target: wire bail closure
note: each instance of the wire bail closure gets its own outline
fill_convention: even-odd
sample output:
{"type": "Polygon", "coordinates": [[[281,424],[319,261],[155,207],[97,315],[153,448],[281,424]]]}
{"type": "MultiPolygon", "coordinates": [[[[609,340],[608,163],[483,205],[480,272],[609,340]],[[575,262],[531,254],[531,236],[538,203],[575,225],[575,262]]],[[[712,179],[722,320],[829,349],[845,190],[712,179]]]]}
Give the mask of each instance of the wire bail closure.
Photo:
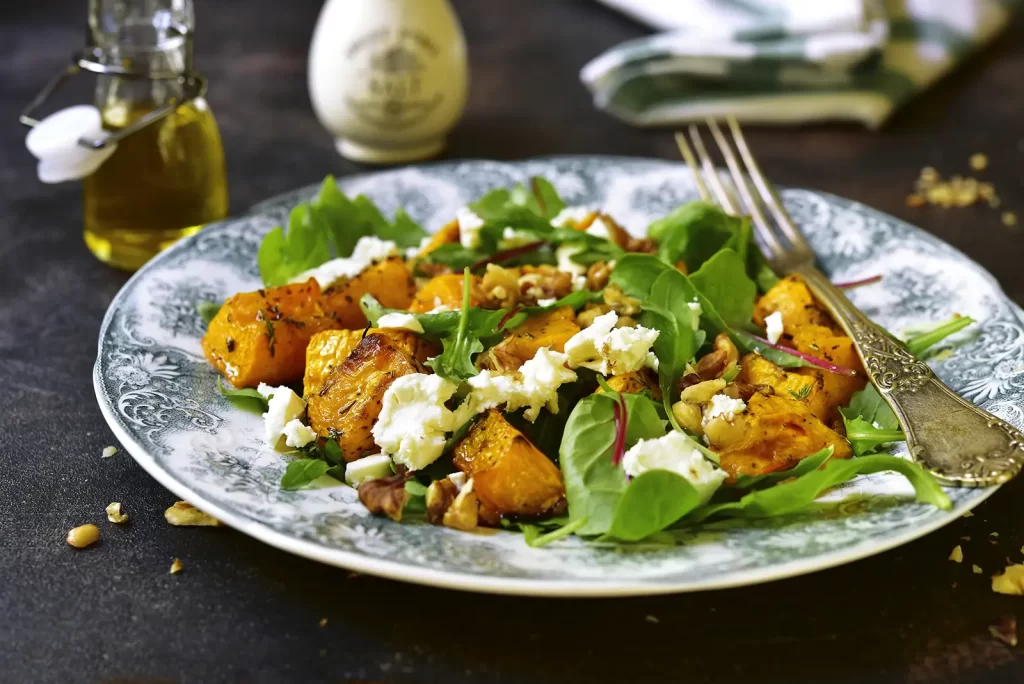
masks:
{"type": "Polygon", "coordinates": [[[98,150],[117,143],[145,127],[167,116],[179,106],[206,95],[208,83],[206,78],[191,69],[192,32],[182,26],[172,29],[187,42],[187,66],[184,72],[173,71],[141,72],[120,66],[103,63],[104,51],[99,47],[94,45],[84,50],[74,52],[67,68],[53,77],[22,111],[19,117],[20,123],[31,128],[41,123],[34,115],[66,80],[84,71],[100,75],[139,80],[157,80],[176,81],[182,86],[183,98],[180,102],[173,101],[140,117],[127,126],[101,138],[79,138],[78,144],[89,149],[98,150]]]}

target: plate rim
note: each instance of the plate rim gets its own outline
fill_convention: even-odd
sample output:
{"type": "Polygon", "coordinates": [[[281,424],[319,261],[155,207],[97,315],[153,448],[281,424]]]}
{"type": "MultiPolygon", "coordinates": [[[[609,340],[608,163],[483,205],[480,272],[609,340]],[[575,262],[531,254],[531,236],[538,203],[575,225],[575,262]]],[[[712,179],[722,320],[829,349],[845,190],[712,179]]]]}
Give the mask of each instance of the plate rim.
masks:
{"type": "MultiPolygon", "coordinates": [[[[466,572],[428,568],[329,547],[277,531],[260,522],[235,513],[207,499],[160,465],[119,423],[105,394],[101,375],[102,345],[122,297],[157,263],[190,246],[201,237],[202,231],[178,242],[152,259],[130,277],[114,296],[104,315],[98,332],[97,355],[92,374],[94,392],[103,418],[122,446],[143,469],[169,491],[212,515],[229,527],[280,550],[315,561],[384,578],[440,588],[487,594],[571,598],[577,597],[606,598],[675,594],[753,586],[841,566],[903,546],[947,525],[985,501],[998,490],[999,485],[980,490],[981,495],[953,507],[945,516],[879,542],[861,543],[850,548],[807,559],[799,559],[778,565],[739,571],[722,580],[711,579],[673,583],[617,579],[609,581],[590,579],[540,579],[484,576],[466,572]]],[[[684,163],[660,158],[622,155],[567,155],[532,157],[519,160],[493,160],[478,158],[461,158],[341,175],[338,180],[358,179],[407,168],[427,169],[469,163],[505,164],[515,166],[533,162],[578,160],[616,162],[655,162],[685,168],[684,163]]],[[[1024,311],[1007,296],[993,274],[958,248],[917,226],[857,201],[812,188],[800,188],[828,198],[854,203],[910,226],[927,238],[940,244],[971,264],[990,281],[1019,318],[1024,319],[1024,311]]],[[[264,199],[239,213],[208,225],[212,227],[258,213],[263,206],[306,191],[317,185],[313,183],[264,199]]]]}

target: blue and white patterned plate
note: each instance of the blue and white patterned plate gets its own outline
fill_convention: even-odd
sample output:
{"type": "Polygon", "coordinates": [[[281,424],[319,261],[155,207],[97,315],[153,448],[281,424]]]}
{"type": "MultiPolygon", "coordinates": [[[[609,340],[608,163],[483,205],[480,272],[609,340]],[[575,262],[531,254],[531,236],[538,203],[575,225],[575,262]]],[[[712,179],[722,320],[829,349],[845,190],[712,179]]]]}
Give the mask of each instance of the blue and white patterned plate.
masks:
{"type": "MultiPolygon", "coordinates": [[[[435,526],[402,524],[370,516],[347,486],[287,493],[277,486],[287,458],[262,447],[260,418],[234,409],[217,393],[215,372],[204,360],[199,343],[204,327],[194,310],[197,299],[215,300],[259,286],[256,253],[263,234],[283,220],[294,203],[313,196],[312,186],[259,205],[250,214],[213,225],[155,258],[133,277],[114,300],[102,324],[94,380],[98,402],[113,431],[134,458],[164,486],[238,530],[290,552],[349,569],[402,580],[466,590],[519,594],[575,596],[658,594],[745,585],[801,574],[848,562],[898,546],[945,525],[992,494],[994,490],[949,489],[955,508],[947,512],[915,503],[903,479],[883,474],[862,477],[830,494],[816,510],[781,520],[714,526],[695,532],[689,542],[677,547],[620,552],[568,540],[534,551],[514,533],[469,534],[435,526]]],[[[895,332],[962,313],[980,322],[960,335],[956,354],[933,363],[938,374],[961,394],[1024,429],[1024,313],[1007,299],[991,276],[960,252],[920,230],[855,202],[808,190],[787,190],[782,194],[791,213],[806,230],[826,272],[839,281],[884,274],[882,283],[852,291],[852,299],[869,315],[895,332]]],[[[505,163],[466,160],[348,177],[339,184],[349,194],[365,193],[388,213],[400,206],[433,230],[448,220],[457,208],[488,190],[539,175],[549,178],[569,203],[603,208],[634,232],[695,195],[692,177],[680,163],[626,158],[568,157],[505,163]]]]}

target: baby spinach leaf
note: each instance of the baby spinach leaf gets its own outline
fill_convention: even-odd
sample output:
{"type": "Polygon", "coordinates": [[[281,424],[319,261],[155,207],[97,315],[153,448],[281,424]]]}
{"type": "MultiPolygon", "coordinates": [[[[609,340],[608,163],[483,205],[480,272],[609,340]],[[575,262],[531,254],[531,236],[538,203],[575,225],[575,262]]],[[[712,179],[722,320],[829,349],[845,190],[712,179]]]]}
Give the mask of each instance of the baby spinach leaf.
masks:
{"type": "Polygon", "coordinates": [[[728,215],[716,205],[702,201],[694,201],[678,207],[668,215],[652,223],[648,228],[648,236],[659,244],[658,256],[667,263],[673,264],[680,260],[684,261],[689,269],[695,270],[733,238],[740,220],[728,215]]]}
{"type": "Polygon", "coordinates": [[[718,252],[710,258],[696,271],[689,276],[691,281],[706,301],[711,303],[715,311],[729,327],[743,327],[751,322],[757,290],[756,284],[747,275],[744,261],[738,253],[728,248],[718,252]]]}
{"type": "Polygon", "coordinates": [[[793,467],[787,470],[755,476],[750,476],[742,474],[738,475],[734,484],[726,485],[727,488],[738,489],[758,489],[777,484],[781,481],[800,477],[805,474],[821,467],[834,454],[834,447],[829,446],[812,455],[803,458],[793,467]]]}
{"type": "Polygon", "coordinates": [[[758,518],[778,516],[794,512],[809,505],[826,490],[860,475],[888,471],[894,471],[905,476],[914,488],[917,501],[948,510],[953,504],[932,476],[915,463],[891,455],[875,455],[849,459],[831,460],[821,469],[811,470],[795,480],[751,492],[738,501],[708,505],[697,510],[687,518],[687,522],[698,522],[714,517],[758,518]]]}
{"type": "Polygon", "coordinates": [[[300,204],[293,209],[289,216],[287,232],[281,227],[276,227],[265,236],[258,251],[257,259],[262,279],[265,285],[274,286],[286,283],[295,276],[325,262],[331,258],[328,234],[317,228],[308,204],[300,204]]]}
{"type": "Polygon", "coordinates": [[[921,357],[928,350],[948,337],[965,328],[975,322],[968,316],[955,316],[950,320],[940,324],[926,331],[908,338],[906,342],[906,349],[915,356],[921,357]]]}
{"type": "Polygon", "coordinates": [[[203,321],[208,326],[215,317],[222,307],[222,303],[218,303],[209,301],[200,301],[196,303],[196,310],[198,314],[203,321]]]}
{"type": "Polygon", "coordinates": [[[905,440],[905,435],[902,431],[897,417],[873,385],[869,384],[864,389],[854,394],[848,407],[841,408],[840,412],[844,421],[847,438],[850,442],[855,455],[860,456],[874,452],[884,445],[905,440]]]}
{"type": "Polygon", "coordinates": [[[228,388],[223,385],[221,376],[217,376],[217,387],[220,392],[228,401],[234,407],[247,412],[261,415],[268,410],[268,402],[256,389],[246,388],[240,389],[228,388]]]}
{"type": "Polygon", "coordinates": [[[674,427],[678,428],[670,407],[677,393],[675,384],[684,373],[686,365],[692,360],[703,341],[704,331],[695,331],[692,321],[694,315],[687,303],[688,299],[679,295],[692,287],[681,272],[670,268],[662,273],[652,285],[649,295],[641,304],[644,310],[640,320],[642,325],[658,330],[659,334],[653,345],[653,350],[659,361],[658,373],[660,386],[668,416],[674,427]]]}
{"type": "Polygon", "coordinates": [[[617,262],[610,277],[610,282],[620,288],[626,295],[643,301],[647,299],[656,280],[665,272],[673,269],[673,267],[651,255],[630,253],[626,255],[617,262]]]}
{"type": "MultiPolygon", "coordinates": [[[[621,467],[612,463],[615,438],[614,410],[619,397],[606,393],[589,395],[575,406],[567,421],[559,452],[559,463],[565,483],[570,522],[585,520],[575,532],[582,536],[594,536],[606,533],[611,525],[618,501],[627,487],[627,479],[621,467]]],[[[653,401],[644,395],[622,395],[627,407],[626,448],[632,447],[640,439],[651,439],[664,436],[666,429],[653,401]]]]}
{"type": "Polygon", "coordinates": [[[328,469],[328,463],[324,460],[303,458],[291,461],[287,466],[280,483],[281,488],[285,490],[296,490],[306,487],[316,479],[326,474],[328,469]]]}
{"type": "Polygon", "coordinates": [[[629,542],[638,541],[666,528],[699,506],[701,502],[699,493],[691,483],[679,474],[666,470],[650,470],[630,480],[616,507],[606,536],[629,542]]]}
{"type": "Polygon", "coordinates": [[[877,423],[881,429],[890,430],[896,430],[900,429],[898,418],[882,397],[874,385],[869,384],[862,390],[857,392],[852,396],[848,407],[840,410],[849,413],[851,417],[860,417],[870,423],[877,423]]]}

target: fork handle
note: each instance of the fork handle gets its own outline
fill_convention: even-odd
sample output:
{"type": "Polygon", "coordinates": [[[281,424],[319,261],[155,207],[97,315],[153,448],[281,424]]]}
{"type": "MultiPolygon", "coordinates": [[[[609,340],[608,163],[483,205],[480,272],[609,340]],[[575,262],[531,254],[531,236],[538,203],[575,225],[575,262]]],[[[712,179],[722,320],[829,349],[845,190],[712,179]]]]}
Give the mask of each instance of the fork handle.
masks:
{"type": "Polygon", "coordinates": [[[1024,434],[1009,424],[963,399],[939,380],[925,363],[915,357],[887,332],[864,315],[822,273],[811,265],[793,270],[803,278],[817,298],[825,305],[851,338],[870,379],[895,413],[904,429],[911,457],[946,484],[971,487],[989,486],[1006,482],[1017,474],[1024,463],[1024,434]]]}

